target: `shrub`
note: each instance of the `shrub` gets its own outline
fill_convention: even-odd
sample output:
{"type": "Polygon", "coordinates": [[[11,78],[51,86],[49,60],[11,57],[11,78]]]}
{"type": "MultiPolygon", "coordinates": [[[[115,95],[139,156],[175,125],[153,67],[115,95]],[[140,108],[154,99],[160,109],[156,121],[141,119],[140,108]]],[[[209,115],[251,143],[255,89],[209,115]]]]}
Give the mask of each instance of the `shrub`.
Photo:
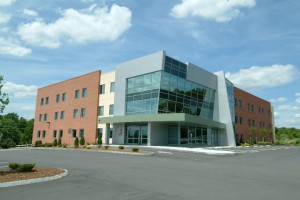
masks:
{"type": "Polygon", "coordinates": [[[124,146],[119,146],[119,149],[123,150],[124,148],[124,146]]]}
{"type": "Polygon", "coordinates": [[[55,138],[53,144],[54,147],[55,145],[55,148],[58,144],[58,142],[56,138],[55,138]]]}
{"type": "Polygon", "coordinates": [[[18,163],[10,163],[9,166],[10,169],[13,170],[17,170],[21,165],[18,163]]]}
{"type": "Polygon", "coordinates": [[[14,147],[16,147],[16,144],[12,139],[8,138],[9,139],[2,140],[0,144],[0,147],[6,149],[14,147]]]}
{"type": "Polygon", "coordinates": [[[110,147],[107,145],[106,144],[105,149],[108,149],[110,147]]]}
{"type": "Polygon", "coordinates": [[[35,145],[33,146],[38,147],[42,147],[43,145],[41,140],[37,140],[36,142],[35,140],[35,145]]]}
{"type": "Polygon", "coordinates": [[[65,148],[67,147],[67,144],[64,144],[62,145],[64,149],[65,148]]]}
{"type": "Polygon", "coordinates": [[[241,145],[243,146],[248,146],[252,145],[248,143],[244,143],[244,144],[241,145]]]}
{"type": "Polygon", "coordinates": [[[133,147],[132,150],[134,152],[138,152],[139,150],[139,148],[135,147],[133,147]]]}
{"type": "Polygon", "coordinates": [[[84,145],[85,144],[85,140],[83,136],[80,138],[80,145],[84,145]]]}
{"type": "Polygon", "coordinates": [[[17,167],[17,171],[24,172],[31,172],[35,166],[35,164],[33,163],[30,163],[21,165],[20,166],[18,169],[17,167]]]}
{"type": "Polygon", "coordinates": [[[75,148],[78,148],[79,144],[78,136],[77,138],[76,136],[74,143],[75,148]]]}
{"type": "Polygon", "coordinates": [[[256,143],[259,145],[271,145],[271,142],[264,142],[260,141],[256,143]]]}
{"type": "Polygon", "coordinates": [[[91,149],[91,147],[90,146],[86,146],[86,149],[91,149]]]}
{"type": "Polygon", "coordinates": [[[53,145],[53,143],[46,143],[45,142],[44,147],[52,147],[53,145]]]}
{"type": "Polygon", "coordinates": [[[59,137],[58,142],[58,146],[61,146],[62,144],[61,137],[59,137]]]}
{"type": "Polygon", "coordinates": [[[97,140],[97,145],[101,145],[100,146],[102,145],[102,137],[100,135],[97,140]]]}

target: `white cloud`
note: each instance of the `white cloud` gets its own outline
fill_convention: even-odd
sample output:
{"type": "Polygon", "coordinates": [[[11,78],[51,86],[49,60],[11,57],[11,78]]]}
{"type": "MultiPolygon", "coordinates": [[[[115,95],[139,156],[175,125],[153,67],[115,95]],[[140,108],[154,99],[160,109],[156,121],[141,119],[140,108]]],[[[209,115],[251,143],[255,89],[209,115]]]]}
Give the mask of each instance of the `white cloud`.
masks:
{"type": "Polygon", "coordinates": [[[177,18],[184,18],[189,16],[199,16],[205,18],[214,20],[218,22],[227,22],[238,16],[241,12],[239,9],[245,7],[252,7],[256,4],[255,0],[182,0],[181,4],[177,4],[172,8],[171,15],[177,18]]]}
{"type": "Polygon", "coordinates": [[[259,89],[275,87],[283,85],[293,81],[297,78],[298,74],[298,72],[295,66],[290,64],[286,65],[282,65],[274,64],[276,65],[262,67],[254,66],[247,69],[240,69],[238,72],[234,73],[228,72],[224,75],[237,86],[247,90],[248,89],[259,89]]]}
{"type": "Polygon", "coordinates": [[[300,97],[300,93],[295,93],[296,98],[297,97],[300,97]]]}
{"type": "Polygon", "coordinates": [[[294,117],[296,118],[300,118],[300,114],[295,114],[294,117]]]}
{"type": "Polygon", "coordinates": [[[23,24],[18,27],[18,34],[21,38],[23,40],[33,45],[41,46],[49,48],[58,48],[64,40],[77,43],[85,43],[95,41],[111,41],[115,40],[131,27],[131,12],[128,8],[119,6],[115,4],[113,4],[110,10],[106,7],[98,7],[94,5],[88,8],[83,10],[67,9],[62,12],[62,17],[51,23],[46,23],[39,20],[31,23],[23,24]]]}
{"type": "Polygon", "coordinates": [[[4,54],[16,56],[22,57],[31,53],[31,49],[26,48],[21,46],[18,44],[5,39],[0,37],[0,54],[4,54]]]}
{"type": "Polygon", "coordinates": [[[279,113],[278,112],[274,112],[274,117],[277,117],[275,118],[279,117],[279,113]]]}
{"type": "Polygon", "coordinates": [[[299,110],[300,108],[300,107],[296,106],[286,105],[280,105],[282,106],[278,106],[277,109],[279,110],[290,111],[295,110],[299,110]]]}
{"type": "Polygon", "coordinates": [[[287,98],[283,97],[281,97],[274,99],[275,98],[270,99],[270,102],[275,102],[273,103],[278,102],[283,102],[287,101],[287,98]]]}
{"type": "Polygon", "coordinates": [[[23,12],[24,15],[33,16],[33,17],[38,16],[38,13],[36,11],[28,9],[24,9],[23,12]]]}
{"type": "Polygon", "coordinates": [[[1,13],[0,11],[0,26],[1,24],[5,24],[11,19],[11,15],[9,14],[1,13]]]}
{"type": "Polygon", "coordinates": [[[0,0],[0,7],[10,6],[11,4],[15,2],[15,0],[0,0]]]}
{"type": "Polygon", "coordinates": [[[30,96],[34,96],[38,93],[37,92],[38,87],[33,85],[28,86],[26,85],[21,84],[17,84],[10,82],[6,82],[3,86],[3,91],[5,91],[10,97],[12,96],[16,98],[22,98],[30,96]]]}

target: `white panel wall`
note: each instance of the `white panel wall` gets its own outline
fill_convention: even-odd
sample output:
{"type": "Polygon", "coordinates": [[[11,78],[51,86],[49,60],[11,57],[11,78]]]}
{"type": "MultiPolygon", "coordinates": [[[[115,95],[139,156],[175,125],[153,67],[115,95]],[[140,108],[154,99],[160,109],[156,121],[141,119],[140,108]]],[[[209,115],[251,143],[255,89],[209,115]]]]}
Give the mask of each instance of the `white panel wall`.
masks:
{"type": "Polygon", "coordinates": [[[158,145],[156,146],[163,145],[167,145],[168,143],[168,126],[166,124],[152,123],[148,123],[151,124],[151,137],[150,135],[151,141],[151,145],[158,145]]]}
{"type": "Polygon", "coordinates": [[[123,123],[119,123],[121,124],[114,124],[113,140],[112,141],[113,144],[123,145],[125,140],[124,141],[125,137],[125,124],[123,123]]]}

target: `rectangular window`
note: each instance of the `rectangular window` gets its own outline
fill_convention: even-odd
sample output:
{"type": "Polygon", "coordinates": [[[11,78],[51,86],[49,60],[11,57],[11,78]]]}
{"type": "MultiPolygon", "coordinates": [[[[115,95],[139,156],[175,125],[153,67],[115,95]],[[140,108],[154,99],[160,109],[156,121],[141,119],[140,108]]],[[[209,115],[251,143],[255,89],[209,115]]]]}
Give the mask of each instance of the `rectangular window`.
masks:
{"type": "Polygon", "coordinates": [[[37,137],[40,138],[41,131],[38,131],[37,133],[37,137]]]}
{"type": "Polygon", "coordinates": [[[235,106],[237,106],[237,99],[235,97],[235,106]]]}
{"type": "Polygon", "coordinates": [[[76,129],[72,129],[72,137],[75,138],[76,138],[77,132],[76,134],[76,129]]]}
{"type": "Polygon", "coordinates": [[[54,119],[57,120],[58,118],[59,113],[57,112],[55,112],[54,119]]]}
{"type": "Polygon", "coordinates": [[[255,126],[255,120],[252,120],[252,126],[255,126]]]}
{"type": "Polygon", "coordinates": [[[80,90],[75,90],[75,97],[77,100],[80,96],[80,90]]]}
{"type": "Polygon", "coordinates": [[[250,111],[250,107],[251,107],[249,102],[248,105],[248,111],[250,111]]]}
{"type": "Polygon", "coordinates": [[[80,129],[80,137],[84,137],[84,129],[80,129]]]}
{"type": "Polygon", "coordinates": [[[101,84],[103,85],[100,85],[100,94],[105,94],[105,84],[101,84]]]}
{"type": "Polygon", "coordinates": [[[248,120],[248,125],[251,126],[251,119],[248,120]]]}
{"type": "Polygon", "coordinates": [[[57,136],[57,130],[53,130],[53,138],[56,138],[57,136]]]}
{"type": "Polygon", "coordinates": [[[104,116],[104,106],[99,106],[99,116],[104,116]]]}
{"type": "Polygon", "coordinates": [[[110,85],[110,90],[111,94],[113,92],[115,92],[115,82],[111,82],[110,85]]]}
{"type": "Polygon", "coordinates": [[[60,94],[57,94],[56,97],[56,102],[57,104],[60,100],[60,94]]]}
{"type": "Polygon", "coordinates": [[[73,114],[73,118],[77,119],[78,117],[78,109],[74,109],[73,114]]]}
{"type": "Polygon", "coordinates": [[[66,101],[66,93],[63,93],[62,96],[62,101],[66,101]]]}
{"type": "Polygon", "coordinates": [[[40,105],[44,105],[44,98],[41,98],[40,105]]]}
{"type": "Polygon", "coordinates": [[[83,88],[82,91],[82,95],[83,99],[85,97],[87,97],[87,88],[83,88]]]}
{"type": "Polygon", "coordinates": [[[39,121],[42,121],[42,114],[39,114],[39,121]]]}
{"type": "Polygon", "coordinates": [[[114,111],[114,104],[113,104],[109,106],[109,115],[113,115],[114,111]]]}
{"type": "Polygon", "coordinates": [[[49,97],[46,97],[45,105],[46,103],[46,105],[49,104],[49,97]]]}
{"type": "Polygon", "coordinates": [[[235,124],[239,123],[238,122],[238,118],[239,117],[235,116],[235,124]]]}
{"type": "Polygon", "coordinates": [[[59,130],[59,137],[62,138],[63,136],[63,130],[59,130]]]}
{"type": "Polygon", "coordinates": [[[110,133],[109,138],[112,138],[113,136],[113,128],[110,128],[110,133]]]}
{"type": "Polygon", "coordinates": [[[65,111],[61,111],[60,115],[60,119],[64,119],[64,117],[65,111]]]}
{"type": "Polygon", "coordinates": [[[242,100],[239,100],[239,107],[242,108],[242,100]]]}
{"type": "Polygon", "coordinates": [[[44,129],[42,132],[42,138],[45,138],[46,135],[46,131],[44,129]]]}
{"type": "Polygon", "coordinates": [[[240,124],[243,124],[243,119],[244,118],[240,117],[240,124]]]}
{"type": "Polygon", "coordinates": [[[102,137],[103,132],[103,128],[98,128],[98,133],[97,137],[100,137],[98,136],[102,137]]]}
{"type": "Polygon", "coordinates": [[[86,108],[81,108],[81,118],[84,118],[86,115],[86,108]]]}
{"type": "Polygon", "coordinates": [[[47,118],[47,113],[45,113],[44,116],[44,121],[48,121],[47,120],[48,116],[47,118]]]}

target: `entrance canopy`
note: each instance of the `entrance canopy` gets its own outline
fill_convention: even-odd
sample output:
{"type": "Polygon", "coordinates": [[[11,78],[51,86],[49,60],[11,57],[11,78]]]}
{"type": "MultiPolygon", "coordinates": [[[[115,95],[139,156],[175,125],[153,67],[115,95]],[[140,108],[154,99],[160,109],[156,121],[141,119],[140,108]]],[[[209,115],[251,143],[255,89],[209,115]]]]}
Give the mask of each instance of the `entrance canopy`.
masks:
{"type": "Polygon", "coordinates": [[[127,115],[121,116],[103,117],[99,118],[98,124],[104,124],[111,123],[109,124],[118,123],[123,123],[152,122],[160,122],[162,123],[167,122],[165,123],[171,122],[190,123],[202,125],[205,125],[209,127],[212,127],[220,129],[226,129],[226,124],[215,121],[201,118],[199,116],[195,116],[184,113],[170,113],[166,114],[159,114],[139,115],[127,115]]]}

